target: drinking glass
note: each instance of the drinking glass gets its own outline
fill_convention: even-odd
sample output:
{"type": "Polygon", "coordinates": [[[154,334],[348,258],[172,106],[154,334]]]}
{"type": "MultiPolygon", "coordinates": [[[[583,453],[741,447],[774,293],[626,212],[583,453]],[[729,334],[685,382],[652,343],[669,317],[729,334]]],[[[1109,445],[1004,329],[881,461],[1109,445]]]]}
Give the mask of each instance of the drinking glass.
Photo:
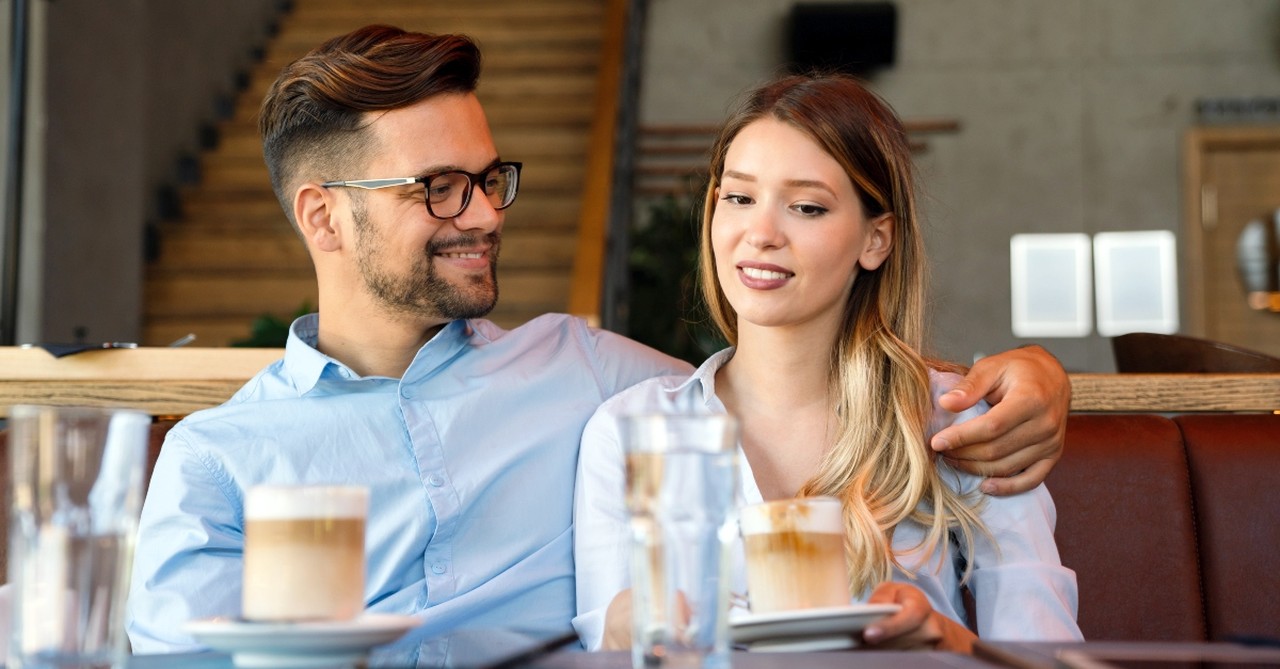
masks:
{"type": "Polygon", "coordinates": [[[633,666],[640,667],[666,666],[713,667],[728,665],[729,549],[736,537],[737,425],[728,415],[635,415],[622,418],[622,433],[627,462],[627,498],[632,534],[633,666]]]}
{"type": "Polygon", "coordinates": [[[13,585],[12,635],[8,663],[9,668],[122,667],[126,653],[124,615],[133,545],[142,495],[150,416],[132,411],[71,407],[14,406],[10,414],[10,445],[12,481],[9,568],[9,580],[13,585]]]}

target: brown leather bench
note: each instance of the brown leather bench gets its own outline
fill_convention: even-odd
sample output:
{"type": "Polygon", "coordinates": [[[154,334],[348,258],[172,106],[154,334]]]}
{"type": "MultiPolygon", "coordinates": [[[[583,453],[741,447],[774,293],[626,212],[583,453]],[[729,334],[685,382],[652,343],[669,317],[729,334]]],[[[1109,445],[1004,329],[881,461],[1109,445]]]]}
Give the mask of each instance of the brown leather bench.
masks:
{"type": "Polygon", "coordinates": [[[1217,640],[1253,636],[1280,637],[1280,457],[1280,415],[1211,413],[1165,416],[1154,414],[1074,414],[1069,417],[1066,453],[1047,481],[1058,511],[1057,538],[1063,562],[1076,571],[1079,585],[1079,622],[1087,640],[1217,640]]]}

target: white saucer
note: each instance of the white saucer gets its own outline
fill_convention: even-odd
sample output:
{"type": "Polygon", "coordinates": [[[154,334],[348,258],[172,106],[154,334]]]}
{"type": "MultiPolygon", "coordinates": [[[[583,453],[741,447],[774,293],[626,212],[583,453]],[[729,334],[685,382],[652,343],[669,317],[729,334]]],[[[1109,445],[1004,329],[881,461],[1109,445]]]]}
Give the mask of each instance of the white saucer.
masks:
{"type": "Polygon", "coordinates": [[[350,666],[363,658],[371,648],[393,641],[421,623],[417,616],[378,614],[365,614],[355,620],[339,622],[263,623],[224,619],[198,620],[184,626],[199,642],[217,651],[230,653],[235,666],[254,669],[281,668],[313,669],[350,666]]]}
{"type": "Polygon", "coordinates": [[[794,652],[832,650],[851,648],[857,645],[856,634],[873,622],[900,610],[898,604],[860,604],[842,607],[810,609],[744,616],[731,620],[731,636],[735,644],[746,645],[751,651],[794,652]]]}

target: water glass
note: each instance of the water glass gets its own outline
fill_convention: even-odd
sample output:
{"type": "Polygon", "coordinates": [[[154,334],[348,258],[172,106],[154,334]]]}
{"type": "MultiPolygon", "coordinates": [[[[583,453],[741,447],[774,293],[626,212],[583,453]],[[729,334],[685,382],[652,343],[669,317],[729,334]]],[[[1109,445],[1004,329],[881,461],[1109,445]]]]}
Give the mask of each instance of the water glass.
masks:
{"type": "Polygon", "coordinates": [[[10,413],[11,499],[9,582],[13,584],[12,636],[8,661],[10,669],[122,666],[127,653],[124,614],[133,544],[142,495],[150,417],[135,411],[64,407],[15,406],[10,413]]]}
{"type": "Polygon", "coordinates": [[[735,504],[737,481],[737,423],[726,415],[635,415],[622,419],[622,433],[627,462],[627,498],[632,534],[633,665],[638,668],[658,666],[716,667],[728,665],[729,555],[737,534],[735,504]]]}

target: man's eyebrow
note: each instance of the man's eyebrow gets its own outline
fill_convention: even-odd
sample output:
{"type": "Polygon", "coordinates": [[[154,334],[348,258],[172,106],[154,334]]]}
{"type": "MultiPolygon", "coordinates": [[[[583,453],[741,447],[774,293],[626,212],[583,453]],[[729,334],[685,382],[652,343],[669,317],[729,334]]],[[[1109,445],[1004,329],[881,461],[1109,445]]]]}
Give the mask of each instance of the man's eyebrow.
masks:
{"type": "MultiPolygon", "coordinates": [[[[447,164],[443,165],[434,165],[418,171],[415,176],[419,178],[444,172],[459,171],[467,171],[461,166],[454,164],[447,164]]],[[[502,162],[500,156],[493,159],[490,163],[480,170],[479,173],[483,174],[492,169],[502,162]]]]}

